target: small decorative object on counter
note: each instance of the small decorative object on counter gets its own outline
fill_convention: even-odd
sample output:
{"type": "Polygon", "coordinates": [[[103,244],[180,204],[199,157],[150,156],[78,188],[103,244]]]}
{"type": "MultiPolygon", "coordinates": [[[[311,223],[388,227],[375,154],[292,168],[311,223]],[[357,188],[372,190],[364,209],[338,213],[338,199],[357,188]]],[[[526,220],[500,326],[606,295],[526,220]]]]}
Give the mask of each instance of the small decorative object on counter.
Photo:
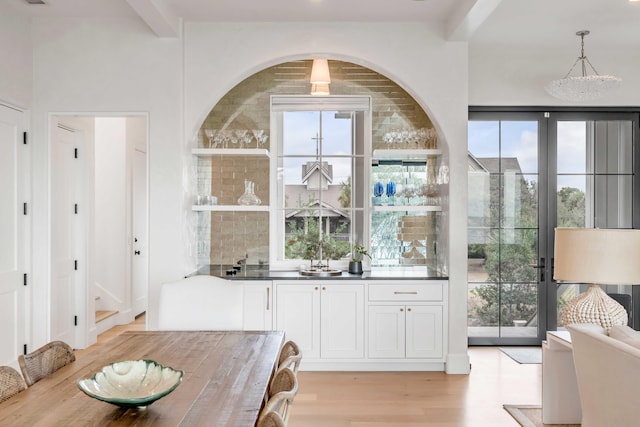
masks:
{"type": "Polygon", "coordinates": [[[384,187],[382,183],[378,181],[374,185],[373,191],[374,195],[374,205],[378,205],[377,206],[381,205],[381,196],[383,195],[384,191],[384,187]]]}
{"type": "Polygon", "coordinates": [[[367,257],[371,258],[364,246],[360,245],[354,245],[352,252],[352,259],[349,263],[348,273],[353,274],[363,274],[362,261],[363,256],[367,256],[367,257]]]}
{"type": "Polygon", "coordinates": [[[247,206],[256,205],[261,205],[261,199],[256,196],[254,192],[254,182],[245,179],[245,191],[243,195],[238,199],[238,204],[247,206]]]}

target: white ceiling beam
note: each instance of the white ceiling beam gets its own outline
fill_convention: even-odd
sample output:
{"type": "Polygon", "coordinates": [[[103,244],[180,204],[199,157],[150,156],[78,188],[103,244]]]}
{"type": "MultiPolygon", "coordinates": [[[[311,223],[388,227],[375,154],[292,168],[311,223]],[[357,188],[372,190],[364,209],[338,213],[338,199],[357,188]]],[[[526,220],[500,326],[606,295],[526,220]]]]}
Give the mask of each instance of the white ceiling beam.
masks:
{"type": "Polygon", "coordinates": [[[174,38],[179,37],[180,19],[172,13],[161,0],[126,0],[132,8],[151,29],[158,37],[174,38]]]}
{"type": "Polygon", "coordinates": [[[446,23],[446,32],[445,36],[448,41],[468,41],[476,30],[480,27],[496,8],[500,4],[502,0],[466,0],[459,3],[450,16],[446,23]]]}

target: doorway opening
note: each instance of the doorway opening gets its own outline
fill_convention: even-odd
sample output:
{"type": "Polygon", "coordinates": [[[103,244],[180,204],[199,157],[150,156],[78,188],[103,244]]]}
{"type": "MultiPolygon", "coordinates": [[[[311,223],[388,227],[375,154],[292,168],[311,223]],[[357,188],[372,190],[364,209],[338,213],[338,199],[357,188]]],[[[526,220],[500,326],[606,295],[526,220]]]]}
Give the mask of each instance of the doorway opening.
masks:
{"type": "Polygon", "coordinates": [[[148,118],[146,114],[126,115],[60,115],[51,117],[51,233],[50,340],[64,340],[75,348],[82,348],[96,341],[97,335],[115,325],[129,323],[138,315],[145,312],[147,304],[148,270],[147,246],[148,236],[148,197],[147,182],[148,118]]]}

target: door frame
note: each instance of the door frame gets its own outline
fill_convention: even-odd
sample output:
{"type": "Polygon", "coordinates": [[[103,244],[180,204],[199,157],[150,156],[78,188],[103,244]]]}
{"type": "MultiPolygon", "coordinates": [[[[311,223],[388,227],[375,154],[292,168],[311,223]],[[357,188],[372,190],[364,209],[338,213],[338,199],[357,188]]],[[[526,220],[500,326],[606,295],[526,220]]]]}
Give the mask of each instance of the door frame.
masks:
{"type": "MultiPolygon", "coordinates": [[[[93,269],[95,258],[94,249],[95,245],[94,228],[95,224],[94,189],[95,184],[94,149],[94,137],[84,136],[90,141],[85,141],[84,194],[86,209],[86,215],[84,219],[84,251],[86,259],[86,266],[84,277],[84,294],[80,300],[76,300],[77,305],[76,312],[80,314],[78,326],[80,327],[76,334],[76,348],[85,348],[97,341],[97,331],[95,319],[95,299],[93,289],[93,284],[95,280],[93,269]]],[[[130,112],[48,112],[47,149],[47,163],[48,167],[47,182],[47,220],[47,272],[46,297],[47,312],[49,312],[51,281],[51,260],[52,226],[50,222],[51,214],[51,179],[53,167],[50,147],[52,143],[52,131],[54,122],[60,118],[69,118],[71,123],[75,117],[90,119],[113,117],[141,117],[146,121],[146,135],[145,148],[147,156],[147,168],[146,173],[147,187],[146,191],[147,205],[149,201],[149,112],[130,112]]],[[[133,249],[132,224],[133,201],[132,192],[132,150],[127,149],[126,172],[126,200],[127,230],[128,236],[125,251],[127,257],[125,277],[128,282],[128,294],[126,303],[129,308],[126,313],[120,313],[120,318],[115,320],[118,323],[127,323],[133,320],[132,309],[132,265],[133,249]]],[[[47,341],[50,337],[49,317],[34,319],[36,325],[46,321],[47,331],[47,341]]],[[[147,211],[146,219],[147,233],[145,245],[149,246],[148,226],[149,222],[149,212],[147,211]]],[[[147,278],[149,264],[147,260],[147,278]]]]}

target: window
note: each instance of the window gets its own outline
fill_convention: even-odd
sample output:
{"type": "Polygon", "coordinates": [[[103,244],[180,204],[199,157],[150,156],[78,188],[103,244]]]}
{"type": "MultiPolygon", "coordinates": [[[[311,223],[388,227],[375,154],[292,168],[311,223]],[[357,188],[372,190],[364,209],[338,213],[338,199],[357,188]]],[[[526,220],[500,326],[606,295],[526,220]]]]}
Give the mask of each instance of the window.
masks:
{"type": "Polygon", "coordinates": [[[367,178],[364,166],[365,148],[371,145],[365,131],[365,120],[369,120],[369,109],[370,101],[368,97],[301,97],[279,96],[272,98],[272,129],[276,130],[276,146],[273,154],[272,173],[276,174],[275,185],[276,202],[272,214],[275,218],[271,223],[276,229],[272,234],[272,265],[277,266],[299,265],[303,261],[335,260],[335,267],[345,265],[353,243],[360,243],[365,235],[364,192],[356,189],[362,189],[367,178]]]}

